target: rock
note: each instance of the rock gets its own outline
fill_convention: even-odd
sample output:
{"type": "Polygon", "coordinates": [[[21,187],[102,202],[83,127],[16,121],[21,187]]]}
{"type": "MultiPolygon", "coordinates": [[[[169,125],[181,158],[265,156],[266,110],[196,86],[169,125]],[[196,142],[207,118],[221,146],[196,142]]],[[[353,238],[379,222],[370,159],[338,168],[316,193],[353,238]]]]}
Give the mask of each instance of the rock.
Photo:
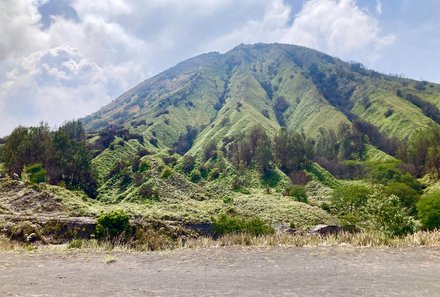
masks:
{"type": "Polygon", "coordinates": [[[281,224],[274,227],[276,234],[288,234],[292,235],[298,232],[297,231],[295,228],[293,228],[287,227],[286,225],[282,224],[281,224]]]}
{"type": "Polygon", "coordinates": [[[26,238],[26,241],[32,243],[37,241],[38,240],[38,236],[34,233],[29,234],[26,238]]]}
{"type": "Polygon", "coordinates": [[[318,224],[320,225],[316,225],[312,230],[311,228],[310,233],[324,235],[333,234],[337,234],[343,231],[342,227],[341,227],[337,225],[330,225],[318,224]]]}

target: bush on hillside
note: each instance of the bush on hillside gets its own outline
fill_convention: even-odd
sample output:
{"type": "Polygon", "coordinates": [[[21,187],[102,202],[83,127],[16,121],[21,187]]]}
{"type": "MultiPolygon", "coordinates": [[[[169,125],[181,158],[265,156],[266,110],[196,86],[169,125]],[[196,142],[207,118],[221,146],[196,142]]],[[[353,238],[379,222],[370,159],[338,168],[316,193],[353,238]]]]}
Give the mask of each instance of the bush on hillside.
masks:
{"type": "Polygon", "coordinates": [[[129,216],[122,210],[113,210],[113,211],[106,213],[101,214],[98,218],[95,233],[96,237],[101,239],[105,238],[110,239],[114,239],[114,238],[126,236],[131,234],[132,228],[129,221],[129,216]]]}
{"type": "Polygon", "coordinates": [[[286,195],[287,195],[296,199],[297,201],[307,203],[308,201],[308,196],[306,192],[306,188],[305,187],[301,185],[297,185],[291,184],[285,190],[286,195]]]}
{"type": "Polygon", "coordinates": [[[193,156],[189,155],[185,155],[183,158],[183,162],[182,167],[183,172],[187,174],[191,172],[194,169],[195,165],[195,159],[193,156]]]}
{"type": "Polygon", "coordinates": [[[256,218],[245,218],[237,216],[220,215],[219,217],[213,220],[213,231],[215,235],[221,235],[239,233],[244,233],[256,236],[259,236],[267,234],[274,234],[274,229],[270,226],[260,219],[256,218]]]}
{"type": "Polygon", "coordinates": [[[152,181],[148,181],[142,185],[139,189],[139,193],[143,198],[150,199],[155,199],[159,198],[159,194],[153,182],[152,181]]]}
{"type": "Polygon", "coordinates": [[[388,196],[380,190],[376,189],[373,193],[368,196],[368,202],[364,211],[366,220],[364,222],[366,225],[364,229],[368,229],[380,232],[390,236],[402,236],[416,231],[416,225],[414,219],[410,216],[407,213],[401,206],[400,199],[394,195],[388,196]]]}
{"type": "Polygon", "coordinates": [[[440,191],[437,191],[422,197],[417,204],[418,216],[424,228],[431,230],[435,229],[440,228],[440,191]]]}
{"type": "Polygon", "coordinates": [[[416,203],[418,202],[419,198],[419,194],[417,191],[406,184],[401,182],[394,182],[387,185],[384,190],[388,196],[393,195],[398,196],[402,207],[405,207],[408,211],[409,214],[414,216],[417,215],[416,203]]]}
{"type": "Polygon", "coordinates": [[[30,182],[33,183],[39,183],[46,182],[47,171],[44,169],[43,168],[41,163],[38,163],[33,165],[25,167],[25,172],[28,174],[30,182]]]}
{"type": "Polygon", "coordinates": [[[167,166],[165,166],[162,171],[161,176],[163,179],[167,179],[168,178],[174,173],[173,169],[167,166]]]}
{"type": "Polygon", "coordinates": [[[190,177],[192,182],[194,183],[198,183],[202,178],[200,171],[198,169],[194,169],[191,173],[191,176],[190,177]]]}

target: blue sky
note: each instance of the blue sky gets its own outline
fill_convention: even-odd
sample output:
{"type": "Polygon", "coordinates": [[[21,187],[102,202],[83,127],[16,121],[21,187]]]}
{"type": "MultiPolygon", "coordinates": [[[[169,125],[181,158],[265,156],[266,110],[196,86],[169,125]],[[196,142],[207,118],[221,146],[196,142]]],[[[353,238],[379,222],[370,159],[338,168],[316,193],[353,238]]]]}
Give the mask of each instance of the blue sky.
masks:
{"type": "Polygon", "coordinates": [[[12,0],[0,0],[0,137],[7,134],[18,125],[34,125],[41,121],[47,121],[53,128],[67,120],[81,117],[94,112],[131,87],[151,76],[195,55],[210,51],[224,52],[241,43],[278,42],[303,45],[320,50],[345,60],[359,61],[368,67],[383,72],[440,83],[440,38],[438,32],[440,25],[440,4],[437,0],[253,0],[12,0]]]}

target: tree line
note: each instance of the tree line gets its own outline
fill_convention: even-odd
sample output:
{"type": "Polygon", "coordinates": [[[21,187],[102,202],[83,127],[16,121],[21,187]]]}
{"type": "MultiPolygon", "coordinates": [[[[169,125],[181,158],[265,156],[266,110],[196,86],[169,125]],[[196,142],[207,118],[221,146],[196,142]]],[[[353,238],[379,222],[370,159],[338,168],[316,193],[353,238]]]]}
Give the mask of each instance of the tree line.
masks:
{"type": "Polygon", "coordinates": [[[86,145],[86,134],[81,121],[71,121],[65,123],[55,131],[50,130],[47,124],[43,123],[35,127],[24,127],[20,126],[14,129],[10,135],[4,138],[4,144],[2,148],[0,159],[4,164],[7,171],[11,176],[16,175],[21,176],[25,168],[30,166],[31,170],[43,170],[45,180],[51,184],[57,184],[64,183],[68,189],[82,189],[91,197],[96,197],[96,184],[91,172],[91,168],[90,164],[92,157],[90,151],[86,145]]]}

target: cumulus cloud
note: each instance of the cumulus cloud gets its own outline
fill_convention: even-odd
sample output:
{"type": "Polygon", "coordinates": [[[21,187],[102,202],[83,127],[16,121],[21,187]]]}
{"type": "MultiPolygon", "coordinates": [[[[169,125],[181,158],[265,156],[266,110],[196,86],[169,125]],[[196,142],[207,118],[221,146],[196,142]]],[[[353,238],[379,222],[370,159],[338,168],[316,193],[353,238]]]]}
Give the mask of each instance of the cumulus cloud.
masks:
{"type": "Polygon", "coordinates": [[[0,61],[7,58],[19,58],[24,54],[29,53],[37,49],[42,49],[47,38],[38,28],[38,24],[40,20],[40,16],[32,0],[1,0],[0,5],[0,61]]]}
{"type": "Polygon", "coordinates": [[[208,51],[227,51],[240,43],[273,42],[295,43],[315,48],[343,58],[373,61],[380,55],[382,49],[393,42],[393,37],[382,35],[375,16],[360,8],[354,0],[309,0],[293,15],[292,6],[283,0],[245,0],[241,1],[225,0],[124,0],[62,0],[63,5],[57,0],[2,0],[0,6],[0,136],[9,133],[11,129],[19,124],[33,125],[44,119],[54,126],[66,120],[90,114],[113,98],[142,80],[193,55],[208,51]]]}
{"type": "Polygon", "coordinates": [[[382,49],[394,42],[395,37],[391,35],[382,35],[376,18],[359,8],[354,0],[310,0],[305,2],[298,14],[294,16],[293,22],[290,22],[291,18],[292,8],[282,0],[270,1],[263,17],[259,20],[251,20],[242,27],[216,39],[214,45],[219,48],[226,48],[232,44],[242,42],[246,43],[263,42],[278,42],[298,44],[320,50],[340,57],[344,59],[355,60],[372,63],[379,57],[382,49]]]}
{"type": "Polygon", "coordinates": [[[43,120],[47,121],[53,125],[58,124],[66,120],[87,114],[86,110],[95,110],[104,104],[109,99],[102,96],[113,85],[110,77],[93,61],[81,56],[77,50],[68,46],[63,46],[44,51],[36,52],[20,60],[15,68],[6,74],[7,79],[0,85],[0,117],[2,121],[0,133],[6,133],[18,124],[31,125],[43,120]]]}

